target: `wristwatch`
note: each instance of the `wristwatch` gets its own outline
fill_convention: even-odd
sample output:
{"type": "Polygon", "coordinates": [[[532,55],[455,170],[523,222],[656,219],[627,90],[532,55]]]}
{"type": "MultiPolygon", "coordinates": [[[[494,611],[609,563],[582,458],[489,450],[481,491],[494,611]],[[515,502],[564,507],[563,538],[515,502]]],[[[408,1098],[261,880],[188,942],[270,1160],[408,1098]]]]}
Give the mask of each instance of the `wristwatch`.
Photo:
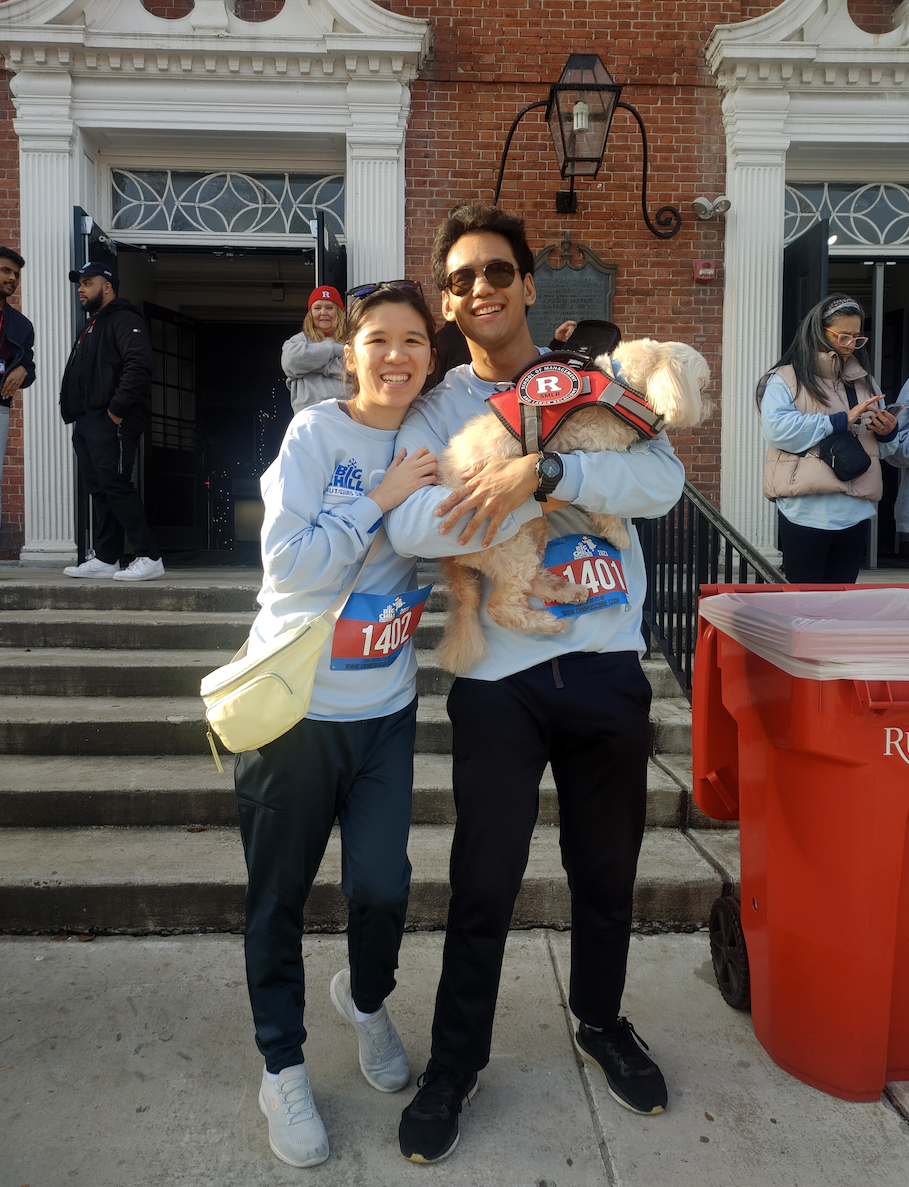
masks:
{"type": "Polygon", "coordinates": [[[538,487],[534,494],[535,500],[545,502],[548,494],[553,492],[563,477],[564,469],[562,461],[558,453],[542,452],[539,457],[535,469],[538,480],[538,487]]]}

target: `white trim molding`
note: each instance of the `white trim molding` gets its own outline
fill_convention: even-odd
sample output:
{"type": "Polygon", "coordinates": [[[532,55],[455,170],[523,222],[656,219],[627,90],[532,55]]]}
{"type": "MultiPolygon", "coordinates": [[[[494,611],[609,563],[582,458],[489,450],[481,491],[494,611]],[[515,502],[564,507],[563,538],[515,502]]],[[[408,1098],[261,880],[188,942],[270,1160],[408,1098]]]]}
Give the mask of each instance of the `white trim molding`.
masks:
{"type": "MultiPolygon", "coordinates": [[[[764,446],[753,400],[757,379],[779,357],[783,243],[787,157],[808,161],[833,154],[847,165],[838,176],[819,180],[903,182],[906,170],[906,146],[909,142],[909,0],[895,9],[891,33],[865,34],[850,19],[847,0],[787,0],[753,20],[715,28],[706,46],[706,59],[723,95],[723,114],[727,145],[727,192],[733,201],[726,225],[723,366],[722,510],[741,532],[760,548],[771,552],[776,546],[774,509],[761,495],[764,446]],[[874,176],[861,169],[862,157],[870,153],[874,156],[874,176]]],[[[814,181],[801,164],[799,181],[814,181]]]]}
{"type": "MultiPolygon", "coordinates": [[[[151,15],[138,0],[6,0],[2,7],[0,50],[11,73],[20,152],[24,310],[37,328],[37,378],[25,410],[26,537],[21,563],[44,564],[68,560],[74,553],[71,446],[57,409],[57,392],[72,336],[70,293],[66,275],[70,266],[72,207],[79,204],[101,221],[111,213],[105,187],[111,168],[150,167],[255,173],[266,158],[295,173],[347,171],[345,224],[350,283],[401,275],[404,264],[404,147],[411,87],[430,49],[430,22],[394,14],[369,0],[287,0],[279,14],[264,22],[243,22],[232,10],[231,0],[197,0],[190,14],[171,21],[151,15]]],[[[249,234],[216,236],[226,246],[249,234]]],[[[288,246],[304,237],[287,234],[288,246]]]]}

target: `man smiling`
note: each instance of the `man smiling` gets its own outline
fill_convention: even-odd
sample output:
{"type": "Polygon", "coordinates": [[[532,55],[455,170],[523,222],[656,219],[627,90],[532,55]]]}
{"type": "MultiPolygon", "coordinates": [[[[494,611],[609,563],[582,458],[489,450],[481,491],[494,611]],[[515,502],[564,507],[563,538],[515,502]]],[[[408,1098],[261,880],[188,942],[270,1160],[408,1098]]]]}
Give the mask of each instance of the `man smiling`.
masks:
{"type": "MultiPolygon", "coordinates": [[[[628,591],[616,605],[593,596],[560,635],[525,634],[498,626],[485,611],[490,586],[484,576],[480,616],[490,651],[467,676],[455,680],[448,703],[453,730],[453,780],[457,817],[450,869],[452,890],[429,1064],[399,1127],[401,1153],[414,1162],[436,1162],[450,1154],[459,1139],[459,1113],[488,1061],[504,947],[537,816],[540,779],[550,761],[559,797],[561,849],[573,900],[570,1005],[579,1022],[576,1040],[580,1052],[603,1071],[614,1099],[638,1114],[660,1113],[668,1100],[663,1076],[636,1040],[631,1023],[619,1017],[632,917],[632,894],[645,817],[651,690],[641,668],[641,609],[647,584],[642,553],[634,527],[627,521],[632,543],[623,553],[612,550],[628,591]]],[[[623,453],[538,454],[487,463],[468,474],[458,491],[427,487],[386,516],[387,533],[399,554],[430,557],[469,553],[511,537],[523,523],[546,513],[549,530],[547,556],[596,536],[587,512],[656,518],[670,509],[681,495],[684,473],[664,433],[623,453]]],[[[534,300],[533,259],[521,221],[493,207],[459,206],[438,230],[431,263],[446,320],[455,322],[468,340],[472,362],[451,370],[440,385],[413,405],[397,437],[397,448],[427,447],[438,454],[471,417],[487,410],[485,400],[537,357],[525,313],[534,300]]]]}

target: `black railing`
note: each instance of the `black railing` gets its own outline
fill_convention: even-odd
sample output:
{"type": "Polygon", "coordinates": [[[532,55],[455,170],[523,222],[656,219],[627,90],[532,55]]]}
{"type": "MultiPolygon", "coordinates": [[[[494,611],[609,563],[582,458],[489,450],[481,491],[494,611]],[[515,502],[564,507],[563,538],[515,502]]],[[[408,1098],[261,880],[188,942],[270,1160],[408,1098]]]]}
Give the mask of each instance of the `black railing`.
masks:
{"type": "Polygon", "coordinates": [[[647,571],[648,587],[643,613],[643,629],[649,655],[653,643],[659,648],[675,674],[684,693],[690,699],[693,663],[698,625],[698,598],[701,585],[721,583],[785,583],[785,577],[760,554],[709,502],[694,486],[686,481],[681,500],[662,519],[637,521],[647,571]]]}

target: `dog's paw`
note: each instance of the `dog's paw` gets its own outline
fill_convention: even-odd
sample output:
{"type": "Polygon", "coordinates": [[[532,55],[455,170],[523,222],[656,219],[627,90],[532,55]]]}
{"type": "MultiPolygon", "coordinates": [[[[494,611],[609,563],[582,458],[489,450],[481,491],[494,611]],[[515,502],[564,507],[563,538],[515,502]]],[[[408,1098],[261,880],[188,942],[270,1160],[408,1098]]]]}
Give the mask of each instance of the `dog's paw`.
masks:
{"type": "Polygon", "coordinates": [[[630,547],[631,540],[629,534],[625,528],[623,526],[611,529],[606,534],[606,538],[613,546],[622,551],[630,547]]]}
{"type": "Polygon", "coordinates": [[[589,591],[586,586],[578,585],[548,571],[544,570],[532,580],[530,590],[532,595],[539,598],[545,602],[554,602],[560,604],[583,604],[589,596],[589,591]]]}

